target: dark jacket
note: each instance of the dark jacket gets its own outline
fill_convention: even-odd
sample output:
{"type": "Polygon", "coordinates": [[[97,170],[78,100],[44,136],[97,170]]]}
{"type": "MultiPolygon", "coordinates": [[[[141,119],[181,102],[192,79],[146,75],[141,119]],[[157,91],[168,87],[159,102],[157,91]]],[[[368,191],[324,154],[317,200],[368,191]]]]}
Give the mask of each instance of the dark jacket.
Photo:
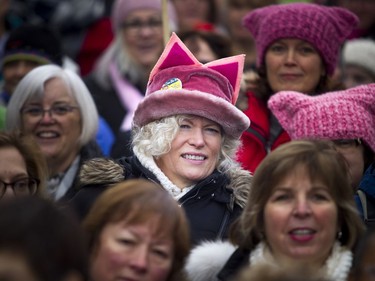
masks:
{"type": "Polygon", "coordinates": [[[362,218],[367,226],[375,226],[375,163],[373,163],[365,172],[359,185],[359,188],[355,196],[356,204],[362,218]],[[361,199],[360,192],[362,192],[362,197],[361,199]]]}
{"type": "Polygon", "coordinates": [[[97,108],[99,115],[104,119],[111,129],[114,135],[114,139],[110,155],[113,158],[119,158],[125,156],[130,156],[133,154],[131,148],[131,138],[130,131],[124,131],[126,132],[120,131],[123,120],[128,113],[127,109],[125,108],[116,91],[112,86],[107,89],[103,88],[97,81],[94,74],[90,74],[83,79],[90,92],[93,98],[97,108]]]}
{"type": "MultiPolygon", "coordinates": [[[[195,187],[182,197],[179,202],[185,211],[190,225],[191,231],[192,243],[195,244],[203,240],[209,240],[227,238],[229,226],[239,215],[242,209],[245,198],[237,198],[240,196],[245,196],[250,186],[251,176],[247,173],[242,178],[240,186],[235,193],[232,187],[236,187],[236,180],[230,178],[227,174],[223,174],[216,170],[212,174],[203,180],[197,183],[195,187]],[[248,181],[242,179],[247,176],[248,181]],[[242,187],[243,191],[239,191],[242,187]]],[[[77,210],[78,214],[83,218],[95,200],[108,186],[109,181],[98,184],[97,181],[93,183],[86,183],[71,201],[73,208],[77,210]]],[[[144,167],[135,156],[118,159],[118,163],[123,166],[123,171],[124,179],[141,178],[145,178],[158,183],[158,181],[154,174],[144,167]]]]}
{"type": "MultiPolygon", "coordinates": [[[[96,141],[92,141],[82,147],[80,151],[80,158],[79,167],[81,167],[85,161],[86,161],[90,159],[103,156],[103,154],[99,146],[96,141]]],[[[79,177],[79,168],[77,173],[78,174],[76,174],[72,185],[68,190],[66,193],[59,201],[64,202],[66,202],[70,200],[76,194],[79,189],[78,187],[79,177]]]]}

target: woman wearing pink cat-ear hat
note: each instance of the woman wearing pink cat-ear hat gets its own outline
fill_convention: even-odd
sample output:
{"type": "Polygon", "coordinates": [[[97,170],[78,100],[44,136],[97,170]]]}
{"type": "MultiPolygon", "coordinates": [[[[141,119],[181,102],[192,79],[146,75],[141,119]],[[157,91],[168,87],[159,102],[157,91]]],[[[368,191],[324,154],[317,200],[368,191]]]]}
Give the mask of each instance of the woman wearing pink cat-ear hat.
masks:
{"type": "MultiPolygon", "coordinates": [[[[239,144],[239,137],[249,126],[250,120],[234,105],[237,99],[244,61],[244,55],[233,56],[203,64],[198,61],[174,33],[150,75],[145,96],[135,111],[132,131],[133,137],[132,148],[135,156],[119,159],[117,164],[122,166],[118,173],[118,181],[130,178],[145,178],[161,184],[164,189],[174,197],[185,210],[190,226],[193,245],[201,240],[226,239],[230,223],[236,219],[244,206],[251,181],[251,174],[239,166],[233,159],[239,144]]],[[[84,185],[72,202],[82,216],[88,210],[82,210],[80,206],[91,206],[90,200],[100,194],[105,186],[113,183],[113,175],[109,175],[107,166],[103,165],[103,173],[98,172],[98,165],[93,161],[89,161],[81,171],[81,181],[84,185]]]]}

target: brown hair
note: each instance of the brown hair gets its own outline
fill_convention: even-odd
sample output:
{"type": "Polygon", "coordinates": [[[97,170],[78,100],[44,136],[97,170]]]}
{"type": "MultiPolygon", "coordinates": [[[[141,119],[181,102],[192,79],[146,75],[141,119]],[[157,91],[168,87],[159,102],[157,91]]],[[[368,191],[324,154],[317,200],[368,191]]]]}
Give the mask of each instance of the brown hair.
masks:
{"type": "Polygon", "coordinates": [[[331,195],[338,209],[339,225],[341,228],[342,235],[340,239],[341,244],[353,249],[364,229],[364,226],[357,212],[354,201],[347,164],[342,155],[336,151],[332,143],[328,141],[318,140],[301,140],[299,141],[292,141],[280,146],[266,157],[258,167],[254,175],[252,185],[248,199],[247,204],[240,217],[232,228],[231,237],[232,242],[240,246],[251,250],[262,240],[264,223],[264,208],[276,184],[294,171],[296,167],[304,167],[311,179],[318,179],[328,186],[331,195]]]}
{"type": "Polygon", "coordinates": [[[28,176],[35,179],[41,181],[37,188],[36,195],[44,197],[45,195],[45,187],[48,175],[48,173],[46,161],[39,147],[33,137],[28,135],[25,135],[18,131],[14,131],[10,132],[0,132],[0,148],[13,147],[19,151],[23,158],[25,162],[27,170],[28,176]]]}
{"type": "Polygon", "coordinates": [[[172,237],[174,244],[174,253],[172,269],[167,281],[178,280],[182,280],[182,269],[190,249],[190,245],[189,226],[185,214],[183,210],[169,193],[156,183],[143,179],[133,179],[124,181],[115,185],[107,190],[97,199],[83,222],[83,226],[88,236],[88,244],[91,255],[97,250],[101,233],[106,225],[124,220],[128,224],[142,223],[147,221],[157,215],[159,220],[159,224],[156,232],[161,235],[166,233],[172,237]]]}

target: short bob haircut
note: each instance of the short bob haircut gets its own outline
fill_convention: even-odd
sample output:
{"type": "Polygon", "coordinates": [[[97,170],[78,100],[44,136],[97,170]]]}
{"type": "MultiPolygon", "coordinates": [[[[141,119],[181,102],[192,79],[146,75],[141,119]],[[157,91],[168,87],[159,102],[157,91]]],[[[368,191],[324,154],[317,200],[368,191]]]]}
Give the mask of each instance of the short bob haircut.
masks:
{"type": "Polygon", "coordinates": [[[231,240],[236,244],[243,248],[251,250],[260,242],[265,239],[264,234],[264,209],[267,202],[270,197],[275,186],[283,179],[295,171],[297,167],[305,168],[311,180],[320,180],[322,183],[326,184],[338,210],[339,228],[342,232],[342,236],[339,240],[343,246],[353,250],[359,238],[364,230],[364,225],[361,220],[355,205],[352,188],[351,189],[347,162],[346,162],[341,154],[335,150],[333,143],[329,141],[317,140],[310,141],[306,140],[292,141],[280,146],[268,155],[258,167],[254,175],[253,180],[246,207],[238,220],[233,227],[231,233],[231,240]]]}
{"type": "Polygon", "coordinates": [[[14,131],[12,132],[0,132],[0,149],[7,148],[14,148],[19,151],[22,156],[24,160],[26,165],[27,171],[29,177],[40,181],[35,195],[39,196],[44,197],[46,196],[45,189],[46,182],[48,175],[48,173],[46,161],[42,154],[38,145],[32,137],[27,135],[24,135],[18,131],[14,131]]]}
{"type": "Polygon", "coordinates": [[[90,141],[95,138],[98,126],[98,114],[96,106],[88,89],[80,77],[74,72],[68,69],[64,69],[56,65],[49,64],[37,67],[29,72],[18,84],[7,107],[6,124],[7,131],[8,130],[22,129],[21,109],[29,99],[35,98],[42,99],[44,95],[44,88],[47,81],[56,78],[61,79],[67,87],[69,93],[77,102],[80,112],[82,125],[82,129],[79,141],[82,146],[86,144],[90,141]]]}
{"type": "Polygon", "coordinates": [[[59,206],[48,199],[32,196],[23,196],[1,201],[0,207],[0,253],[10,253],[24,259],[36,276],[35,280],[65,280],[71,275],[79,276],[78,280],[88,281],[88,254],[83,231],[78,221],[74,215],[68,211],[66,207],[59,206]]]}
{"type": "Polygon", "coordinates": [[[99,247],[101,233],[107,225],[115,223],[122,222],[126,225],[142,223],[146,223],[151,219],[158,219],[157,235],[169,237],[173,240],[174,250],[174,254],[172,268],[169,276],[167,280],[172,281],[182,280],[183,273],[182,270],[187,256],[190,250],[190,244],[189,225],[183,210],[169,193],[156,183],[143,179],[132,179],[116,184],[108,189],[97,199],[83,222],[83,227],[87,234],[89,249],[91,257],[94,257],[99,247]]]}
{"type": "MultiPolygon", "coordinates": [[[[132,131],[133,137],[132,136],[133,142],[132,143],[134,148],[143,154],[150,157],[156,157],[156,158],[169,152],[171,148],[171,144],[178,132],[181,122],[185,119],[193,118],[195,116],[189,115],[173,115],[175,116],[166,117],[156,121],[151,122],[141,127],[134,126],[132,131]]],[[[220,153],[218,156],[218,160],[217,169],[223,173],[235,167],[239,167],[238,163],[233,160],[233,158],[240,144],[240,141],[227,135],[222,130],[222,143],[220,153]]]]}

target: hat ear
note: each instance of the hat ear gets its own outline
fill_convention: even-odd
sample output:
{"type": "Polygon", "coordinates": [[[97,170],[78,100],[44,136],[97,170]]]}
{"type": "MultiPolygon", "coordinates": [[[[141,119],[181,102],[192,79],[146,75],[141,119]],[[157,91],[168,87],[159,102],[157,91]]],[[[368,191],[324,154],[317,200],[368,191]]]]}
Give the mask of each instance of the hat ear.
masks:
{"type": "Polygon", "coordinates": [[[311,97],[305,94],[299,92],[291,91],[281,91],[271,96],[268,102],[268,106],[275,116],[279,121],[283,128],[287,131],[290,130],[286,128],[288,125],[293,126],[291,121],[299,110],[305,107],[311,103],[311,97]]]}
{"type": "Polygon", "coordinates": [[[359,22],[359,20],[357,16],[346,9],[345,8],[337,7],[330,7],[330,8],[326,10],[329,12],[332,19],[332,23],[336,26],[336,31],[338,34],[339,38],[345,39],[352,31],[352,28],[357,26],[359,22]]]}
{"type": "Polygon", "coordinates": [[[164,50],[159,59],[152,70],[149,77],[150,82],[154,76],[161,70],[172,67],[177,66],[185,65],[189,66],[194,65],[202,65],[194,56],[177,35],[173,32],[164,50]]]}
{"type": "Polygon", "coordinates": [[[233,89],[232,104],[236,103],[239,93],[240,86],[243,69],[244,65],[245,55],[238,55],[213,61],[203,65],[209,68],[218,72],[227,78],[232,86],[233,89]]]}

